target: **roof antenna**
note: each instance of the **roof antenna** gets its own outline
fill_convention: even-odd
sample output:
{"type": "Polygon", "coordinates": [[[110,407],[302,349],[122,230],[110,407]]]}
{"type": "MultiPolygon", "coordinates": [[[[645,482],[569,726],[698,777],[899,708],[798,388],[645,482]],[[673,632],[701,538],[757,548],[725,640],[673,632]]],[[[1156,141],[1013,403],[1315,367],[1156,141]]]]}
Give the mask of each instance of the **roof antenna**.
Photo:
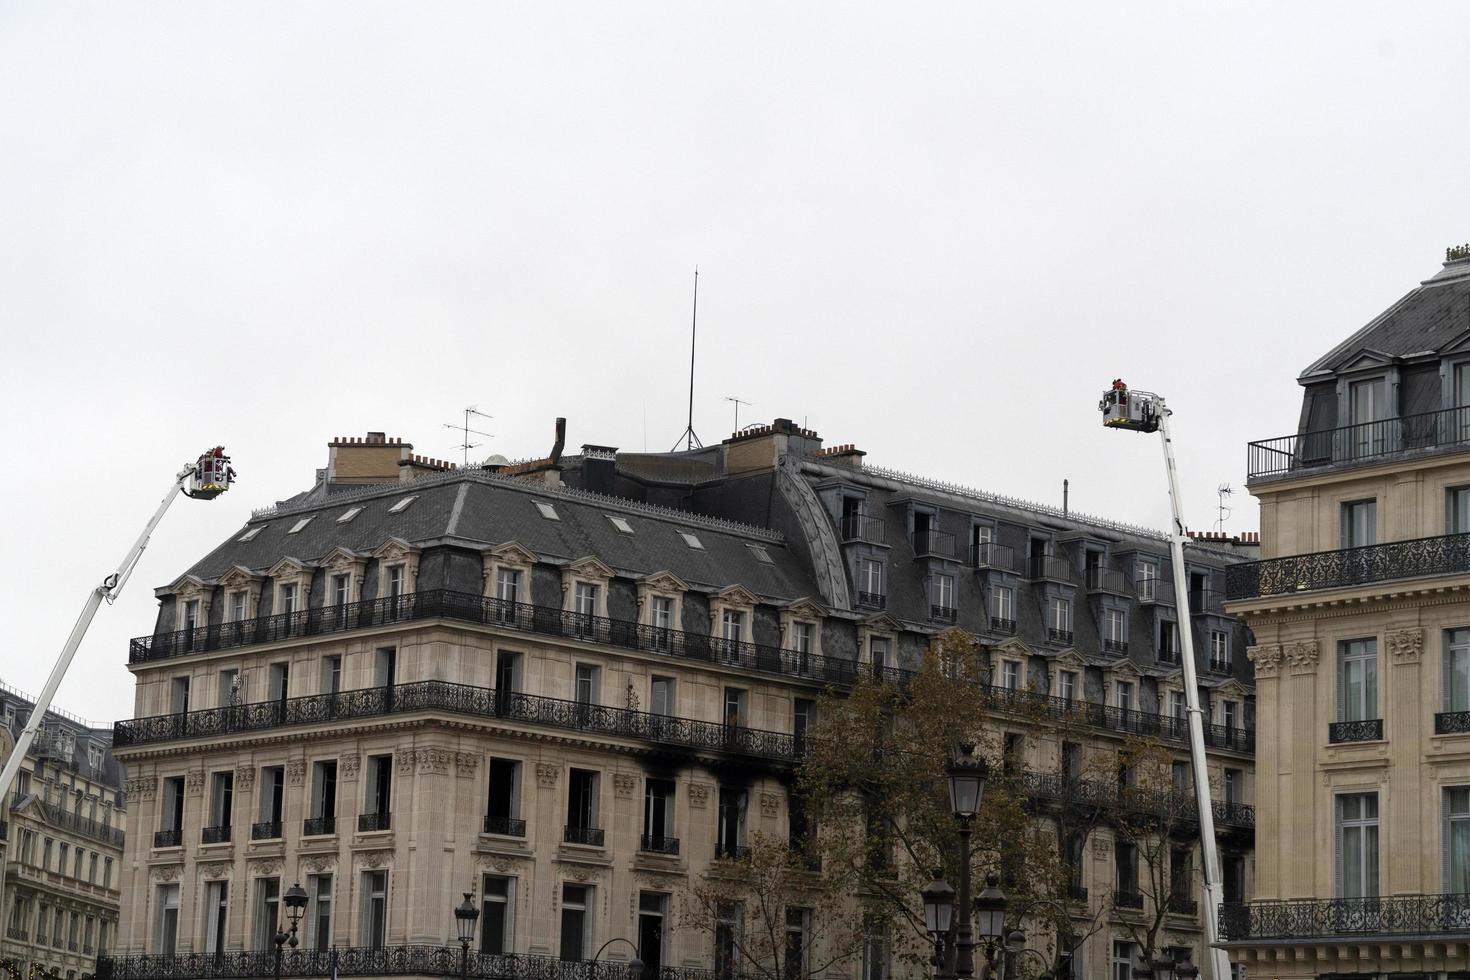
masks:
{"type": "Polygon", "coordinates": [[[743,400],[737,397],[731,396],[724,396],[724,400],[734,403],[734,427],[733,432],[739,432],[739,426],[738,421],[739,409],[741,405],[749,406],[753,405],[753,402],[743,400]]]}
{"type": "Polygon", "coordinates": [[[1069,480],[1064,477],[1063,486],[1063,495],[1062,508],[1063,516],[1067,516],[1069,511],[1069,480]]]}
{"type": "Polygon", "coordinates": [[[694,272],[694,293],[691,332],[690,387],[689,395],[688,422],[684,431],[676,442],[671,452],[678,451],[678,440],[686,441],[686,450],[703,447],[692,425],[692,416],[694,392],[695,346],[697,334],[697,304],[698,270],[696,265],[694,272]]]}
{"type": "Polygon", "coordinates": [[[462,443],[455,448],[461,448],[463,452],[464,466],[468,466],[468,449],[477,448],[484,444],[472,444],[467,440],[470,433],[493,439],[493,434],[469,428],[469,420],[472,415],[489,419],[494,417],[480,411],[474,405],[465,407],[463,424],[442,423],[443,427],[461,430],[462,434],[462,443]]]}
{"type": "Polygon", "coordinates": [[[1226,503],[1226,498],[1234,493],[1232,487],[1227,483],[1221,483],[1217,489],[1218,502],[1217,509],[1218,518],[1215,524],[1215,529],[1223,534],[1225,522],[1233,511],[1226,503]]]}

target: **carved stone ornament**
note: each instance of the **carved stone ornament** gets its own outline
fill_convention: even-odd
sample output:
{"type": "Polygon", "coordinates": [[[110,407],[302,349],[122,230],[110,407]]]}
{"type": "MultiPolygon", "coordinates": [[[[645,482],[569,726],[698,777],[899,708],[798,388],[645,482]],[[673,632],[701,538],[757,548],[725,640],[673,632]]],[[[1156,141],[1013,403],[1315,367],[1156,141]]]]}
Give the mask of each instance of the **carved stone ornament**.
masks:
{"type": "Polygon", "coordinates": [[[707,807],[709,795],[709,786],[705,784],[693,783],[689,786],[689,804],[691,808],[699,809],[703,809],[707,807]]]}
{"type": "Polygon", "coordinates": [[[1293,674],[1303,674],[1314,673],[1317,668],[1319,656],[1318,643],[1314,640],[1308,641],[1299,641],[1288,646],[1284,650],[1288,662],[1293,674]]]}
{"type": "Polygon", "coordinates": [[[303,785],[306,771],[306,764],[304,760],[291,760],[286,767],[287,776],[291,785],[295,786],[299,786],[303,785]]]}
{"type": "Polygon", "coordinates": [[[253,788],[255,780],[255,768],[242,766],[236,768],[234,781],[236,791],[248,791],[253,788]]]}
{"type": "Polygon", "coordinates": [[[600,868],[582,865],[570,865],[568,871],[569,876],[575,880],[581,882],[600,882],[602,875],[602,871],[600,868]]]}
{"type": "Polygon", "coordinates": [[[230,861],[217,861],[199,864],[199,871],[204,879],[221,879],[230,877],[233,866],[230,861]]]}
{"type": "Polygon", "coordinates": [[[360,763],[360,757],[355,754],[340,756],[339,763],[339,779],[344,782],[351,782],[356,780],[358,776],[360,763]]]}
{"type": "Polygon", "coordinates": [[[333,871],[336,865],[336,855],[319,855],[305,858],[302,864],[309,873],[316,874],[333,871]]]}
{"type": "Polygon", "coordinates": [[[1092,845],[1093,854],[1097,858],[1104,859],[1110,857],[1112,852],[1112,841],[1101,837],[1093,838],[1092,845]]]}
{"type": "Polygon", "coordinates": [[[416,754],[414,749],[406,748],[397,752],[397,770],[400,775],[410,775],[414,770],[416,754]]]}
{"type": "Polygon", "coordinates": [[[762,792],[759,797],[759,803],[763,817],[772,818],[777,816],[779,809],[780,800],[779,796],[773,793],[766,792],[762,792]]]}
{"type": "Polygon", "coordinates": [[[419,748],[415,754],[419,773],[440,774],[446,773],[454,755],[448,750],[440,748],[419,748]]]}
{"type": "Polygon", "coordinates": [[[1424,630],[1415,628],[1392,631],[1387,634],[1387,647],[1392,663],[1417,663],[1421,659],[1424,641],[1424,630]]]}
{"type": "Polygon", "coordinates": [[[615,773],[613,778],[617,796],[623,798],[631,798],[637,786],[638,781],[636,776],[626,773],[615,773]]]}
{"type": "Polygon", "coordinates": [[[455,752],[456,774],[461,777],[471,777],[475,775],[480,759],[479,754],[460,752],[455,752]]]}
{"type": "Polygon", "coordinates": [[[202,796],[205,780],[205,775],[203,771],[191,771],[186,773],[185,778],[185,785],[186,795],[191,796],[202,796]]]}
{"type": "Polygon", "coordinates": [[[561,769],[559,765],[548,763],[537,763],[536,770],[538,785],[543,788],[555,788],[561,769]]]}
{"type": "Polygon", "coordinates": [[[253,876],[269,876],[279,874],[282,868],[282,862],[278,859],[256,859],[249,862],[248,871],[253,876]]]}
{"type": "Polygon", "coordinates": [[[182,871],[182,865],[167,865],[153,868],[151,875],[154,881],[161,882],[169,882],[177,880],[180,876],[182,871]]]}
{"type": "Polygon", "coordinates": [[[368,869],[378,869],[388,864],[392,857],[393,852],[389,850],[375,850],[360,853],[359,857],[361,866],[368,869]]]}
{"type": "Polygon", "coordinates": [[[481,872],[492,871],[503,874],[521,870],[524,862],[520,859],[505,855],[495,854],[481,854],[478,859],[478,867],[481,872]]]}
{"type": "Polygon", "coordinates": [[[126,785],[126,792],[129,798],[145,801],[152,801],[155,796],[157,779],[155,775],[144,777],[128,778],[126,785]]]}
{"type": "Polygon", "coordinates": [[[1246,654],[1248,659],[1252,661],[1255,666],[1255,674],[1257,678],[1273,678],[1278,676],[1280,665],[1283,659],[1283,651],[1281,645],[1261,645],[1247,648],[1246,654]]]}

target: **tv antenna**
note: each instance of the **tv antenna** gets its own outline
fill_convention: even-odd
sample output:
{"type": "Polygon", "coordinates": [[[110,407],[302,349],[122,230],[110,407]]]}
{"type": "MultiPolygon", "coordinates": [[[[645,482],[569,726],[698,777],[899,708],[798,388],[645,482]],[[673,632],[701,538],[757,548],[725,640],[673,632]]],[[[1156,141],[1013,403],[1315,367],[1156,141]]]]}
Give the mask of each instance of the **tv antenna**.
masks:
{"type": "Polygon", "coordinates": [[[472,448],[478,448],[484,444],[469,443],[469,435],[473,434],[493,439],[493,434],[479,430],[471,429],[469,423],[471,415],[492,420],[493,416],[479,411],[476,405],[466,407],[463,411],[464,418],[462,424],[442,423],[443,427],[462,431],[462,442],[455,448],[461,448],[463,452],[463,465],[467,467],[468,463],[468,451],[472,448]]]}
{"type": "Polygon", "coordinates": [[[732,431],[739,432],[739,426],[738,421],[739,413],[739,409],[741,405],[749,406],[753,405],[753,402],[743,400],[737,397],[731,396],[724,396],[724,400],[734,403],[734,428],[732,431]]]}
{"type": "Polygon", "coordinates": [[[1227,483],[1222,483],[1217,488],[1217,495],[1218,499],[1217,510],[1218,517],[1214,529],[1223,533],[1225,523],[1233,510],[1226,504],[1226,498],[1233,494],[1233,488],[1227,483]]]}
{"type": "Polygon", "coordinates": [[[677,440],[671,452],[678,450],[678,442],[683,440],[686,444],[686,450],[691,450],[695,448],[703,448],[702,444],[692,426],[692,417],[694,393],[695,345],[697,334],[697,304],[698,270],[696,265],[694,272],[693,307],[691,334],[690,380],[688,411],[688,422],[684,431],[677,440]]]}

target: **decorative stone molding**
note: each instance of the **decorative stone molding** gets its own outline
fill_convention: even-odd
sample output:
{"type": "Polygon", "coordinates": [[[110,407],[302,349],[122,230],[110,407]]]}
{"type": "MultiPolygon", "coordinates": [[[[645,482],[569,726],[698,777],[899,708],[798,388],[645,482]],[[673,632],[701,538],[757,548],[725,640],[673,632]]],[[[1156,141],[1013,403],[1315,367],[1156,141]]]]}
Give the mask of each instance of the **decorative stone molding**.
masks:
{"type": "Polygon", "coordinates": [[[251,790],[254,787],[256,771],[253,767],[242,766],[236,768],[234,780],[235,784],[235,790],[238,792],[243,792],[251,790]]]}
{"type": "Polygon", "coordinates": [[[603,868],[585,865],[572,864],[567,866],[567,872],[570,877],[579,882],[588,882],[601,883],[603,876],[603,868]]]}
{"type": "Polygon", "coordinates": [[[555,788],[562,768],[559,765],[548,763],[537,763],[536,770],[538,785],[543,788],[555,788]]]}
{"type": "Polygon", "coordinates": [[[343,782],[352,782],[358,778],[360,763],[360,757],[355,754],[341,756],[338,765],[339,779],[343,782]]]}
{"type": "Polygon", "coordinates": [[[412,748],[406,748],[396,752],[397,770],[400,775],[410,775],[414,772],[416,753],[412,748]]]}
{"type": "Polygon", "coordinates": [[[483,872],[493,871],[501,874],[505,874],[513,872],[524,873],[525,860],[507,855],[495,854],[480,854],[477,861],[478,871],[483,872]]]}
{"type": "Polygon", "coordinates": [[[709,795],[709,787],[707,784],[695,783],[691,783],[689,787],[689,804],[691,808],[698,809],[703,809],[707,807],[709,795]]]}
{"type": "Polygon", "coordinates": [[[362,852],[358,854],[359,862],[362,867],[368,869],[378,869],[388,864],[393,856],[393,850],[381,849],[362,852]]]}
{"type": "Polygon", "coordinates": [[[129,798],[145,801],[150,801],[154,799],[156,794],[157,776],[152,776],[144,777],[128,778],[126,785],[126,792],[129,798]]]}
{"type": "Polygon", "coordinates": [[[773,818],[777,816],[779,809],[780,799],[777,794],[766,792],[762,792],[759,797],[759,804],[763,816],[769,818],[773,818]]]}
{"type": "Polygon", "coordinates": [[[1112,841],[1101,837],[1095,837],[1092,842],[1092,849],[1094,857],[1100,859],[1105,859],[1110,857],[1112,853],[1112,841]]]}
{"type": "Polygon", "coordinates": [[[182,865],[166,865],[153,868],[151,876],[154,881],[161,882],[171,882],[179,879],[182,872],[182,865]]]}
{"type": "Polygon", "coordinates": [[[446,774],[453,758],[453,753],[445,749],[439,748],[420,748],[414,753],[419,773],[428,774],[446,774]]]}
{"type": "Polygon", "coordinates": [[[252,859],[248,865],[248,871],[251,876],[270,876],[279,874],[282,869],[282,863],[279,859],[269,858],[265,859],[252,859]]]}
{"type": "Polygon", "coordinates": [[[628,773],[615,773],[613,778],[617,796],[623,798],[631,798],[637,786],[638,780],[636,776],[628,773]]]}
{"type": "Polygon", "coordinates": [[[203,792],[205,780],[205,776],[204,771],[188,771],[185,776],[185,785],[186,795],[191,796],[200,796],[203,792]]]}
{"type": "Polygon", "coordinates": [[[461,777],[473,777],[476,773],[480,758],[479,754],[460,752],[455,752],[456,774],[461,777]]]}
{"type": "Polygon", "coordinates": [[[336,859],[335,855],[326,854],[304,858],[302,863],[307,872],[315,874],[334,871],[336,866],[336,859]]]}
{"type": "Polygon", "coordinates": [[[1273,644],[1248,647],[1246,651],[1246,657],[1255,665],[1255,677],[1260,678],[1273,678],[1278,676],[1279,668],[1283,658],[1282,646],[1273,644]]]}
{"type": "Polygon", "coordinates": [[[1315,673],[1319,658],[1319,646],[1316,640],[1294,642],[1283,650],[1293,675],[1299,675],[1315,673]]]}
{"type": "Polygon", "coordinates": [[[286,774],[291,786],[299,786],[303,785],[306,771],[306,765],[305,760],[290,760],[286,767],[286,774]]]}
{"type": "Polygon", "coordinates": [[[233,866],[230,861],[217,861],[199,864],[199,871],[204,879],[221,879],[230,877],[233,866]]]}
{"type": "Polygon", "coordinates": [[[1414,628],[1388,632],[1386,639],[1387,647],[1392,662],[1401,664],[1416,663],[1420,661],[1423,651],[1424,633],[1422,629],[1414,628]]]}

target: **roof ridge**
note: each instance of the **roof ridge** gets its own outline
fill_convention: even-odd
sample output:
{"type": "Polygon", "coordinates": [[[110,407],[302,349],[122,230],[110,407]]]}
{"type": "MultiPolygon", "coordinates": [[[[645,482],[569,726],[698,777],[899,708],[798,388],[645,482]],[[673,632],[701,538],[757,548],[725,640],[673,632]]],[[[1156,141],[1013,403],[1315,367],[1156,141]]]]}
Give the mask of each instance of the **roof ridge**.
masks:
{"type": "MultiPolygon", "coordinates": [[[[90,720],[66,710],[53,705],[47,708],[46,713],[82,726],[88,729],[110,729],[111,725],[101,725],[95,724],[90,720]]],[[[0,690],[19,698],[28,703],[33,711],[37,703],[37,698],[5,682],[0,679],[0,690]]]]}

